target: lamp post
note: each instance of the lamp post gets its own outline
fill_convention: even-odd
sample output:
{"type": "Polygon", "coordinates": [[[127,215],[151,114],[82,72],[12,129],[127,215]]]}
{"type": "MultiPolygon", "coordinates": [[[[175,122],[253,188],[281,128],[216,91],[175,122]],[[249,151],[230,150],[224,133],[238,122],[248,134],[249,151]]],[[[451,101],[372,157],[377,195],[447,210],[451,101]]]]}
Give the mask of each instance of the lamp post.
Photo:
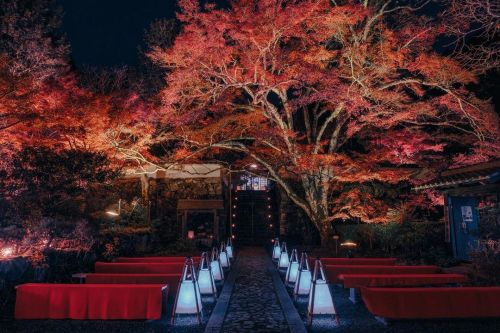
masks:
{"type": "Polygon", "coordinates": [[[211,294],[215,299],[217,296],[217,292],[214,279],[208,257],[206,252],[203,252],[201,256],[200,265],[198,275],[198,282],[201,295],[211,294]]]}
{"type": "Polygon", "coordinates": [[[311,283],[311,290],[309,294],[308,309],[308,320],[310,325],[312,325],[313,317],[316,314],[329,314],[334,315],[337,325],[339,325],[339,317],[335,307],[331,293],[322,264],[319,258],[315,260],[314,270],[311,283]]]}
{"type": "Polygon", "coordinates": [[[225,243],[223,242],[221,242],[220,250],[219,254],[219,258],[222,268],[226,268],[229,269],[230,267],[230,261],[226,251],[225,243]]]}
{"type": "Polygon", "coordinates": [[[284,242],[282,243],[281,252],[279,258],[278,265],[278,269],[281,269],[288,268],[289,264],[289,256],[287,250],[286,242],[284,242]]]}
{"type": "Polygon", "coordinates": [[[275,238],[274,244],[273,247],[272,259],[275,260],[279,260],[281,253],[281,249],[279,241],[279,238],[275,238]]]}
{"type": "Polygon", "coordinates": [[[213,246],[212,251],[211,260],[210,264],[212,273],[215,281],[219,282],[224,280],[224,274],[220,261],[219,257],[218,248],[213,246]]]}
{"type": "Polygon", "coordinates": [[[296,282],[298,272],[299,264],[298,258],[297,251],[296,249],[293,249],[291,253],[289,266],[288,267],[285,278],[285,284],[289,285],[296,282]]]}
{"type": "Polygon", "coordinates": [[[306,253],[302,251],[300,262],[299,264],[297,277],[294,288],[294,297],[296,300],[298,296],[308,295],[310,290],[311,284],[311,274],[309,266],[308,257],[306,253]]]}
{"type": "Polygon", "coordinates": [[[197,314],[198,324],[202,324],[201,317],[202,305],[199,285],[197,279],[193,261],[191,257],[187,257],[183,270],[172,312],[172,325],[175,324],[175,319],[177,314],[197,314]]]}

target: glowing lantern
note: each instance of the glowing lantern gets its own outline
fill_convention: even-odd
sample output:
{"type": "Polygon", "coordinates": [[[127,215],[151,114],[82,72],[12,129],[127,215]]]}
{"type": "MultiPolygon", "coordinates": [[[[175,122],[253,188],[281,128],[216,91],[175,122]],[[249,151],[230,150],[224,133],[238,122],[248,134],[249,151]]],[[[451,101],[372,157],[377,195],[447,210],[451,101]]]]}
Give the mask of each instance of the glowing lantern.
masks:
{"type": "Polygon", "coordinates": [[[339,317],[337,313],[328,283],[321,262],[319,258],[315,260],[314,271],[312,277],[311,286],[311,290],[309,294],[308,311],[308,315],[309,323],[312,324],[313,316],[316,314],[330,314],[334,316],[338,326],[339,322],[339,317]]]}
{"type": "Polygon", "coordinates": [[[219,259],[219,255],[217,247],[212,248],[212,253],[210,265],[214,280],[218,282],[224,280],[224,273],[219,259]]]}
{"type": "Polygon", "coordinates": [[[173,309],[172,318],[172,324],[175,324],[175,316],[178,314],[196,314],[199,322],[201,325],[201,316],[202,306],[200,290],[196,276],[193,260],[189,256],[186,260],[176,297],[173,309]]]}
{"type": "Polygon", "coordinates": [[[296,299],[298,295],[299,296],[308,295],[311,287],[311,274],[309,266],[307,254],[304,252],[302,252],[297,274],[297,277],[294,288],[294,295],[296,299]]]}
{"type": "Polygon", "coordinates": [[[195,237],[194,231],[193,230],[189,230],[188,233],[188,239],[194,239],[195,237]]]}
{"type": "Polygon", "coordinates": [[[230,261],[227,254],[226,249],[224,242],[222,242],[221,245],[219,256],[219,258],[221,265],[222,268],[230,268],[230,261]]]}
{"type": "Polygon", "coordinates": [[[216,298],[216,288],[214,279],[213,275],[211,271],[211,267],[207,257],[207,253],[203,252],[201,256],[200,266],[198,274],[198,283],[201,295],[212,294],[216,298]]]}
{"type": "Polygon", "coordinates": [[[296,282],[298,271],[299,263],[298,259],[297,250],[293,249],[291,253],[289,266],[288,266],[285,278],[285,283],[288,284],[292,284],[296,282]]]}
{"type": "Polygon", "coordinates": [[[286,242],[283,242],[282,244],[281,253],[279,258],[278,267],[279,269],[288,268],[289,264],[289,256],[287,251],[286,242]]]}
{"type": "Polygon", "coordinates": [[[229,259],[234,259],[233,249],[232,242],[232,241],[230,237],[227,241],[226,248],[227,255],[229,259]]]}
{"type": "Polygon", "coordinates": [[[277,260],[279,259],[281,254],[281,250],[279,242],[279,238],[276,238],[274,242],[273,252],[272,257],[273,260],[277,260]]]}

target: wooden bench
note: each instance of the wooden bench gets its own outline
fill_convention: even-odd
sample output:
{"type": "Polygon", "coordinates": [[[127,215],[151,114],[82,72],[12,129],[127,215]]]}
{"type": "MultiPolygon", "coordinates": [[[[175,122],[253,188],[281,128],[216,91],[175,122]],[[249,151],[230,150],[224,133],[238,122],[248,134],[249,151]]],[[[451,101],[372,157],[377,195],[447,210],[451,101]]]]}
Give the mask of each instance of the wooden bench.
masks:
{"type": "Polygon", "coordinates": [[[108,284],[24,284],[17,287],[16,296],[15,319],[67,319],[90,320],[114,320],[119,319],[136,320],[140,319],[155,320],[160,319],[162,314],[162,304],[167,297],[167,286],[155,284],[142,285],[122,284],[113,285],[108,284]]]}
{"type": "Polygon", "coordinates": [[[175,297],[180,281],[182,274],[117,274],[95,273],[87,273],[85,281],[86,284],[157,284],[168,285],[170,298],[175,297]]]}
{"type": "Polygon", "coordinates": [[[344,287],[350,289],[350,295],[349,299],[354,303],[356,302],[356,289],[363,287],[411,287],[450,284],[460,284],[467,281],[467,277],[460,274],[342,274],[338,276],[344,287]]]}
{"type": "Polygon", "coordinates": [[[129,274],[181,274],[184,266],[184,262],[174,263],[118,263],[96,262],[95,265],[95,273],[129,274]]]}
{"type": "Polygon", "coordinates": [[[500,287],[444,287],[422,288],[368,288],[361,288],[361,294],[364,302],[367,308],[371,313],[380,318],[391,319],[425,319],[468,318],[500,317],[500,287]]]}
{"type": "Polygon", "coordinates": [[[341,283],[338,276],[342,274],[432,274],[440,272],[438,266],[393,266],[371,265],[324,265],[324,269],[329,281],[332,283],[341,283]]]}
{"type": "MultiPolygon", "coordinates": [[[[397,258],[343,258],[323,257],[325,258],[320,258],[323,265],[375,265],[392,266],[396,264],[397,258]]],[[[310,264],[314,264],[314,259],[310,257],[310,264]]]]}
{"type": "MultiPolygon", "coordinates": [[[[162,256],[156,256],[152,257],[120,257],[116,258],[115,262],[122,263],[185,263],[187,257],[177,256],[168,257],[162,256]]],[[[201,257],[197,256],[198,257],[192,257],[193,263],[199,263],[201,257]]]]}

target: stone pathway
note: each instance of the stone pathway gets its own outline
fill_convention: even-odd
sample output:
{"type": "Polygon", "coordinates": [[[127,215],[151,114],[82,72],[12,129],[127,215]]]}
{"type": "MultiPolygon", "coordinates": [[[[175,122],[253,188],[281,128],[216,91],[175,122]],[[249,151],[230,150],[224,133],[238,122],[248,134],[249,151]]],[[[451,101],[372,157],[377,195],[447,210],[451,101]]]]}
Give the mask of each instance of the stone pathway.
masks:
{"type": "Polygon", "coordinates": [[[268,271],[270,258],[263,248],[244,248],[238,251],[238,257],[232,269],[236,275],[235,283],[224,322],[222,332],[228,333],[251,332],[259,333],[270,332],[290,332],[275,290],[273,284],[272,276],[268,271]]]}

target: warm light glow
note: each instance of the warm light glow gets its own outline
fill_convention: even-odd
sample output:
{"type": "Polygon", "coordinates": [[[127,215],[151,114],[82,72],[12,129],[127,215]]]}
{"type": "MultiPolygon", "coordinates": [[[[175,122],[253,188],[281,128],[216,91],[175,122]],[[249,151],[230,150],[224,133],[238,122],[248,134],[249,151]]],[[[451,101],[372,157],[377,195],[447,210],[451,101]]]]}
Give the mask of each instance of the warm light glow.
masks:
{"type": "Polygon", "coordinates": [[[14,250],[10,247],[6,247],[4,248],[0,251],[0,255],[3,257],[9,257],[13,255],[14,254],[14,250]]]}
{"type": "Polygon", "coordinates": [[[271,218],[272,216],[273,215],[268,215],[268,218],[271,218]]]}
{"type": "Polygon", "coordinates": [[[235,235],[232,235],[231,238],[234,239],[235,239],[235,235]]]}
{"type": "Polygon", "coordinates": [[[259,166],[256,164],[252,164],[251,163],[250,168],[255,169],[259,166]]]}
{"type": "Polygon", "coordinates": [[[354,242],[350,241],[348,241],[341,243],[341,246],[351,247],[355,247],[358,245],[354,242]]]}
{"type": "Polygon", "coordinates": [[[188,233],[188,239],[194,239],[195,237],[194,231],[193,230],[189,230],[188,233]]]}
{"type": "Polygon", "coordinates": [[[119,213],[115,211],[106,211],[106,215],[107,214],[111,216],[119,216],[119,213]]]}
{"type": "Polygon", "coordinates": [[[269,227],[273,227],[273,224],[269,224],[269,227]]]}
{"type": "Polygon", "coordinates": [[[235,226],[235,224],[232,224],[233,229],[235,226]]]}

